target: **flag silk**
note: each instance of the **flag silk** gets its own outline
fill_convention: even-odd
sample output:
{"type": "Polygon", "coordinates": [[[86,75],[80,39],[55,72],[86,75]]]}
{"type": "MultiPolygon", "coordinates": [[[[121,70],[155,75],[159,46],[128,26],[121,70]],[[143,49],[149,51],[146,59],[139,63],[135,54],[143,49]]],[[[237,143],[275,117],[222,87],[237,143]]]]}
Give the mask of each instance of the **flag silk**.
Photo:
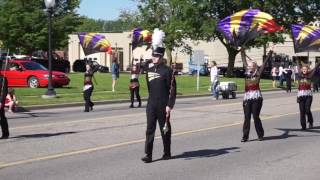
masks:
{"type": "Polygon", "coordinates": [[[112,54],[112,48],[110,43],[106,38],[105,36],[97,33],[89,33],[83,32],[78,34],[79,39],[85,55],[87,56],[88,55],[100,52],[107,52],[110,54],[112,54]]]}
{"type": "Polygon", "coordinates": [[[319,52],[320,50],[320,28],[315,26],[306,25],[300,24],[293,24],[295,25],[291,25],[292,32],[294,45],[295,53],[312,51],[315,52],[319,52]]]}
{"type": "Polygon", "coordinates": [[[227,41],[237,48],[245,45],[249,41],[255,39],[258,35],[272,33],[283,30],[283,27],[279,26],[275,23],[274,19],[271,15],[261,11],[257,9],[251,9],[247,10],[243,10],[225,18],[218,23],[217,27],[218,31],[222,33],[227,41]]]}
{"type": "Polygon", "coordinates": [[[152,40],[152,36],[151,32],[147,30],[143,30],[140,28],[136,28],[133,30],[132,37],[132,49],[133,51],[136,47],[147,44],[150,44],[152,40]]]}

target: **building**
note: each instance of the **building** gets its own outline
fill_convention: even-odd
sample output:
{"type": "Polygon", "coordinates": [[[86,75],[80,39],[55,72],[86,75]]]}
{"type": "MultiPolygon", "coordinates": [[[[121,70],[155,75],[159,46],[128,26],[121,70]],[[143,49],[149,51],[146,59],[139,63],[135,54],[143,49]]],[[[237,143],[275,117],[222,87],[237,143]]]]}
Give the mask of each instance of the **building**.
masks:
{"type": "MultiPolygon", "coordinates": [[[[146,51],[146,47],[140,47],[136,48],[132,53],[131,48],[131,43],[130,32],[125,32],[121,33],[100,33],[105,35],[112,45],[113,51],[116,51],[118,53],[120,68],[122,71],[126,71],[130,66],[132,62],[132,59],[151,59],[151,51],[150,49],[146,51]]],[[[193,51],[199,50],[204,52],[206,58],[210,61],[215,60],[219,66],[227,66],[228,62],[228,54],[225,47],[223,45],[219,40],[215,40],[217,41],[209,42],[201,41],[197,42],[189,41],[185,41],[192,47],[193,51]]],[[[295,54],[294,51],[292,39],[287,35],[284,44],[277,44],[275,47],[275,52],[278,54],[286,54],[291,58],[294,56],[309,56],[311,62],[315,62],[315,57],[320,56],[320,53],[303,53],[295,54]]],[[[68,55],[71,66],[75,60],[85,58],[81,45],[79,44],[79,40],[77,34],[70,34],[69,37],[69,50],[68,55]]],[[[188,64],[191,57],[187,53],[180,52],[182,49],[177,48],[172,54],[174,60],[179,63],[183,63],[183,71],[188,73],[188,64]]],[[[100,64],[110,67],[111,66],[110,55],[106,53],[97,53],[85,57],[90,59],[95,60],[100,64]]],[[[263,63],[262,62],[263,51],[264,52],[263,48],[253,48],[247,51],[248,56],[255,60],[259,64],[263,63]]],[[[236,58],[235,67],[242,67],[242,62],[239,53],[236,58]]],[[[313,65],[315,63],[310,63],[313,65]]]]}

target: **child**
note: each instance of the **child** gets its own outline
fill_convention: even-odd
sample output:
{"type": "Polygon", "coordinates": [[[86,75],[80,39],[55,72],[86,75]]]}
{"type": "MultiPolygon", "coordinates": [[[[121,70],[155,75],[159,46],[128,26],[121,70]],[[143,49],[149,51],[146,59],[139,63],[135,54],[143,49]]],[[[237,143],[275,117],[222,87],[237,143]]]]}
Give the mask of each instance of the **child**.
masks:
{"type": "Polygon", "coordinates": [[[13,88],[9,88],[8,91],[8,93],[6,97],[5,103],[5,107],[8,107],[8,112],[13,112],[16,107],[18,103],[17,98],[16,100],[15,90],[13,88]]]}

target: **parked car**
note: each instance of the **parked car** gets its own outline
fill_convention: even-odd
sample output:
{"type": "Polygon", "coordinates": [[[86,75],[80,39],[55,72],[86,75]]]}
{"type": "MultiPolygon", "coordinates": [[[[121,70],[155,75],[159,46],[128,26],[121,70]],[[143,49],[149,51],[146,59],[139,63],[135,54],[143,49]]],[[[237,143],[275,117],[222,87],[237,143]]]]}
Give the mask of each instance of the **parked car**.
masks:
{"type": "Polygon", "coordinates": [[[87,63],[92,64],[94,69],[98,69],[99,72],[103,73],[107,73],[109,72],[109,68],[107,66],[103,66],[98,63],[98,62],[91,60],[85,60],[79,59],[75,61],[72,68],[74,72],[85,72],[86,70],[85,66],[86,64],[87,63]]]}
{"type": "MultiPolygon", "coordinates": [[[[204,65],[200,65],[199,75],[200,74],[202,76],[206,76],[210,74],[210,73],[206,64],[202,64],[204,65]]],[[[197,73],[197,68],[198,70],[197,64],[191,64],[190,62],[189,67],[189,75],[196,75],[197,73]]]]}
{"type": "MultiPolygon", "coordinates": [[[[61,72],[68,73],[70,72],[70,62],[68,60],[56,59],[52,59],[52,70],[61,72]]],[[[48,60],[46,59],[36,58],[32,58],[31,60],[38,63],[47,68],[48,68],[48,60]]]]}
{"type": "MultiPolygon", "coordinates": [[[[48,79],[49,73],[47,69],[45,67],[38,63],[28,60],[10,60],[4,70],[1,70],[1,74],[8,78],[8,86],[11,87],[31,87],[29,88],[47,87],[48,85],[48,79]]],[[[69,84],[70,80],[66,74],[61,72],[56,71],[52,71],[52,80],[53,86],[57,87],[61,87],[69,84]]]]}

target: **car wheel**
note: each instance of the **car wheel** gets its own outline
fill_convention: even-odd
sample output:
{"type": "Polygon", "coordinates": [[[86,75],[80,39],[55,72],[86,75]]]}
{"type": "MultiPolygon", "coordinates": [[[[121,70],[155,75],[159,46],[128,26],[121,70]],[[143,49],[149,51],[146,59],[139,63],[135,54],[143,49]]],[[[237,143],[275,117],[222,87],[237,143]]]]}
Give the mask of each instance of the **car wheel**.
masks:
{"type": "Polygon", "coordinates": [[[28,86],[31,88],[38,88],[39,86],[39,80],[35,77],[33,76],[29,78],[28,81],[28,86]]]}

